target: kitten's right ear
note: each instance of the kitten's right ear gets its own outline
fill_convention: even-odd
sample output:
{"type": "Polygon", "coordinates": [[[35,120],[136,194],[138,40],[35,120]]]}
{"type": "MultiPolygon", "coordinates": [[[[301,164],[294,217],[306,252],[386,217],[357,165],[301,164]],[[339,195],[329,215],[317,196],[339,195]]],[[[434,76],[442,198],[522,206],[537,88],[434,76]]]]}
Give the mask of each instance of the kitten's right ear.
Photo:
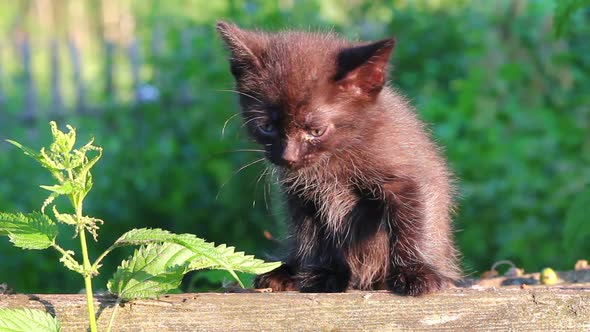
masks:
{"type": "Polygon", "coordinates": [[[266,41],[265,36],[261,33],[254,32],[241,29],[236,24],[219,21],[217,24],[217,30],[231,53],[230,64],[232,73],[236,79],[240,77],[245,70],[252,70],[259,69],[261,66],[259,55],[265,47],[266,41]]]}
{"type": "Polygon", "coordinates": [[[385,83],[387,71],[387,64],[391,53],[395,44],[395,40],[391,38],[367,44],[348,48],[341,50],[337,57],[337,72],[334,79],[343,90],[353,91],[355,94],[369,97],[374,96],[380,92],[385,83]]]}

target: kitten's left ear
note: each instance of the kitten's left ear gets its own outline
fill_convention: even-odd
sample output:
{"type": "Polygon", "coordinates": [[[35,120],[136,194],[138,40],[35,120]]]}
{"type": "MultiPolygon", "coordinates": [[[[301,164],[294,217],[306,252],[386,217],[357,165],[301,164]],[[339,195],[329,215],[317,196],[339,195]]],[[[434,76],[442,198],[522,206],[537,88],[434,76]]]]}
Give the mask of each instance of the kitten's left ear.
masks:
{"type": "Polygon", "coordinates": [[[384,86],[386,77],[386,69],[389,58],[396,41],[392,38],[382,40],[362,46],[347,48],[339,52],[337,56],[337,73],[334,78],[336,82],[342,90],[352,91],[358,95],[364,95],[370,97],[376,96],[384,86]]]}
{"type": "Polygon", "coordinates": [[[232,54],[230,59],[231,71],[235,78],[239,79],[245,70],[254,70],[259,69],[261,65],[259,56],[266,43],[266,38],[264,34],[259,32],[244,30],[233,24],[220,21],[217,24],[217,29],[220,35],[232,54]]]}

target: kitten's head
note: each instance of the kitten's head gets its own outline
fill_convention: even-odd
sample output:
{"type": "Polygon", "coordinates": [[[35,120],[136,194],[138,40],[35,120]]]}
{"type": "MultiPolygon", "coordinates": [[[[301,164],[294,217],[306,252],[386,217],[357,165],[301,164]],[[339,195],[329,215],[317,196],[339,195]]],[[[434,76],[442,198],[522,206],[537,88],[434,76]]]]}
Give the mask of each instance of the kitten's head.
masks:
{"type": "Polygon", "coordinates": [[[373,128],[370,111],[385,83],[388,60],[394,45],[394,39],[387,39],[372,43],[351,43],[330,33],[287,32],[273,33],[243,30],[232,24],[219,22],[217,28],[231,53],[230,64],[231,72],[235,79],[244,121],[252,137],[265,148],[267,158],[272,162],[289,170],[295,170],[309,166],[355,144],[360,144],[373,128]]]}

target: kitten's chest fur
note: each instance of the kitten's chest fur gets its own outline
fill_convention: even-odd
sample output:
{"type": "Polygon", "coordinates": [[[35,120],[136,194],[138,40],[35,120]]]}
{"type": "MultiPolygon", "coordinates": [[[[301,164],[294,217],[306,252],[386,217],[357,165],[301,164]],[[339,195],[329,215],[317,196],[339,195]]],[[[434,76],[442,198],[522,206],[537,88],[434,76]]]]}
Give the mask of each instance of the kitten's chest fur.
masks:
{"type": "MultiPolygon", "coordinates": [[[[352,288],[361,289],[382,289],[387,272],[390,247],[389,243],[390,231],[386,225],[387,211],[385,204],[380,198],[380,190],[379,185],[365,178],[360,178],[358,174],[342,172],[330,172],[325,169],[319,168],[314,172],[309,171],[297,177],[292,177],[283,182],[285,191],[295,199],[307,206],[309,212],[316,217],[302,222],[318,223],[322,231],[317,235],[304,234],[310,238],[301,240],[317,243],[324,241],[331,244],[347,262],[350,268],[351,276],[350,283],[352,288]]],[[[317,249],[310,246],[301,246],[310,250],[317,249]]],[[[302,251],[301,256],[305,257],[306,253],[302,251]]]]}
{"type": "Polygon", "coordinates": [[[350,172],[332,171],[321,165],[312,169],[305,170],[295,175],[284,176],[282,182],[284,191],[293,198],[301,201],[305,204],[311,203],[317,222],[321,223],[330,237],[342,242],[350,233],[355,216],[357,220],[363,209],[363,201],[369,199],[370,185],[363,182],[350,172]]]}

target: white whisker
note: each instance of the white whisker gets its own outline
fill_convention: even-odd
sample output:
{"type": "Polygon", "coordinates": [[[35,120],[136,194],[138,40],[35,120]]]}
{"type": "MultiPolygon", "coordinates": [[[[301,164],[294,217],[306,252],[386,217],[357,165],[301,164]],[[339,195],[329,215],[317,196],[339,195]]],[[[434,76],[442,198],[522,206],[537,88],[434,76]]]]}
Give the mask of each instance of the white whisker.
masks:
{"type": "Polygon", "coordinates": [[[259,149],[237,149],[235,150],[230,151],[232,152],[266,152],[265,150],[259,149]]]}
{"type": "Polygon", "coordinates": [[[259,117],[254,117],[249,119],[242,124],[241,127],[242,128],[248,124],[249,123],[253,121],[260,120],[260,119],[264,119],[266,117],[262,116],[257,116],[259,117]]]}
{"type": "Polygon", "coordinates": [[[258,163],[265,160],[265,158],[259,158],[241,167],[235,172],[232,175],[232,176],[221,185],[219,190],[215,198],[217,200],[221,191],[228,182],[236,175],[244,169],[248,167],[258,163]]]}
{"type": "Polygon", "coordinates": [[[239,113],[235,113],[237,114],[234,114],[227,119],[224,124],[222,128],[221,134],[221,138],[224,138],[224,135],[226,127],[229,121],[239,115],[239,113]]]}
{"type": "MultiPolygon", "coordinates": [[[[269,167],[267,165],[259,177],[258,178],[255,184],[255,189],[254,191],[255,193],[258,192],[258,187],[259,183],[264,176],[268,171],[269,167]]],[[[255,200],[253,200],[253,208],[255,205],[255,200]]],[[[266,194],[264,190],[266,188],[263,188],[263,191],[264,195],[266,194]]],[[[265,200],[266,203],[266,196],[264,196],[265,200]]]]}
{"type": "Polygon", "coordinates": [[[231,89],[219,89],[215,91],[224,92],[230,92],[246,96],[251,98],[261,103],[263,103],[261,100],[249,94],[239,91],[231,89]]]}

